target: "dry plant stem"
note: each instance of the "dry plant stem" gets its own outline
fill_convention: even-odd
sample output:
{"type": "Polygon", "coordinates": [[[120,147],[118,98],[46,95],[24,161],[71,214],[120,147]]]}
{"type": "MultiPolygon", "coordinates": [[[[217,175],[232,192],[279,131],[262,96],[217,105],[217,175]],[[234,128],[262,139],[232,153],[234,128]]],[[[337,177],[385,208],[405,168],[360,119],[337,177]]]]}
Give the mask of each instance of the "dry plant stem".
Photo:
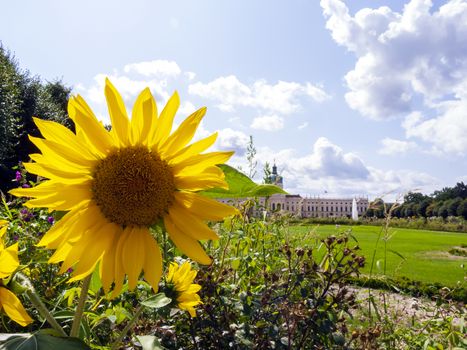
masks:
{"type": "Polygon", "coordinates": [[[81,291],[79,300],[78,304],[74,317],[72,327],[70,333],[70,337],[78,337],[81,321],[84,310],[85,302],[87,298],[90,282],[93,274],[89,274],[83,281],[83,283],[81,287],[81,291]]]}
{"type": "Polygon", "coordinates": [[[25,292],[27,296],[36,309],[37,309],[41,316],[45,318],[50,325],[54,329],[63,336],[68,336],[63,329],[49,311],[38,295],[37,295],[33,286],[29,279],[25,275],[21,273],[17,273],[18,280],[21,280],[23,285],[27,288],[25,292]]]}
{"type": "Polygon", "coordinates": [[[25,292],[31,302],[34,306],[39,312],[42,317],[44,317],[53,329],[60,333],[61,336],[65,336],[66,337],[67,335],[63,329],[58,323],[53,316],[52,316],[47,308],[37,294],[31,289],[29,289],[25,292]]]}
{"type": "Polygon", "coordinates": [[[114,350],[118,349],[123,339],[134,325],[137,320],[143,311],[144,306],[143,305],[139,305],[135,312],[135,313],[132,318],[127,324],[119,336],[114,342],[111,347],[111,350],[114,350]]]}

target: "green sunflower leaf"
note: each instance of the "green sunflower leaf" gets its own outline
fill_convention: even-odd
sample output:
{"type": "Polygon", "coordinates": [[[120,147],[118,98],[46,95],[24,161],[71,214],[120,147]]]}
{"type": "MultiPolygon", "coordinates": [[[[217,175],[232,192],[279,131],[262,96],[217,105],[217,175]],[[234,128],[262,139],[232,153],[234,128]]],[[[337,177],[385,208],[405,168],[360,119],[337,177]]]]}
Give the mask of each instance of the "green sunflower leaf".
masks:
{"type": "Polygon", "coordinates": [[[155,336],[147,335],[145,336],[136,336],[137,339],[141,345],[143,349],[144,350],[162,350],[164,349],[158,340],[155,336]]]}
{"type": "Polygon", "coordinates": [[[19,334],[0,334],[0,350],[48,350],[52,349],[69,350],[90,350],[90,347],[86,345],[83,341],[77,338],[65,337],[59,337],[53,336],[44,332],[39,332],[33,334],[29,333],[19,334]]]}
{"type": "Polygon", "coordinates": [[[230,166],[224,164],[218,165],[223,171],[225,175],[225,180],[229,185],[229,190],[215,188],[201,192],[202,194],[212,198],[228,198],[251,197],[256,197],[269,196],[278,193],[287,194],[284,190],[274,185],[268,184],[257,184],[244,174],[230,166]]]}
{"type": "Polygon", "coordinates": [[[166,297],[164,293],[159,293],[153,296],[152,296],[145,300],[141,302],[141,304],[147,307],[155,309],[161,308],[170,304],[172,300],[171,298],[166,297]]]}

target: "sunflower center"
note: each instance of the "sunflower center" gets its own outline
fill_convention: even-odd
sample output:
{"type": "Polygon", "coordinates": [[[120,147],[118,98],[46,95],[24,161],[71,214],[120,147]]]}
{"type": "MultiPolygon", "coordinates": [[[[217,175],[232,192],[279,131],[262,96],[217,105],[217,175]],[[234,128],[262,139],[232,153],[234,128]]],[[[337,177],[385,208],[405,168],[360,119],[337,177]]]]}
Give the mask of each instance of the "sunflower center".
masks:
{"type": "Polygon", "coordinates": [[[175,187],[173,175],[167,163],[156,154],[150,152],[146,147],[134,146],[113,151],[104,159],[100,161],[94,170],[92,187],[93,199],[100,208],[104,216],[110,221],[123,226],[135,225],[140,226],[149,226],[155,223],[164,216],[174,199],[175,187]]]}

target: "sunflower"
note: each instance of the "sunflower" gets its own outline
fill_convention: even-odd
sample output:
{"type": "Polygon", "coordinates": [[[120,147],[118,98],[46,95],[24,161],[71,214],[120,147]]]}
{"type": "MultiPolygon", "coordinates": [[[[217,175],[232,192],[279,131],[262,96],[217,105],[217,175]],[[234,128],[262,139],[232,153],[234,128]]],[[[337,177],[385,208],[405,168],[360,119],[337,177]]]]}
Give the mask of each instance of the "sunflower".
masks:
{"type": "Polygon", "coordinates": [[[110,132],[100,123],[81,96],[71,97],[68,106],[69,117],[75,122],[76,133],[54,122],[33,118],[43,138],[29,137],[42,153],[29,155],[34,162],[24,164],[27,171],[48,179],[37,186],[29,189],[18,188],[10,191],[14,196],[33,197],[24,204],[29,207],[46,207],[50,210],[68,211],[42,238],[38,245],[56,250],[48,262],[61,264],[61,273],[73,267],[72,282],[90,275],[98,263],[102,285],[107,293],[113,288],[113,296],[120,293],[126,274],[130,290],[134,289],[142,271],[147,282],[156,290],[162,273],[162,259],[160,249],[149,228],[157,224],[163,224],[174,244],[190,258],[202,264],[210,264],[211,260],[197,241],[219,237],[205,224],[204,220],[220,220],[236,212],[234,208],[203,196],[196,192],[215,187],[228,188],[223,172],[216,164],[222,164],[232,156],[233,152],[218,152],[202,153],[216,141],[217,133],[189,145],[207,109],[201,108],[186,118],[175,131],[171,133],[173,121],[180,102],[175,91],[158,117],[155,99],[148,88],[144,89],[135,101],[130,121],[121,96],[106,78],[105,95],[112,125],[110,132]]]}
{"type": "Polygon", "coordinates": [[[200,285],[192,283],[197,274],[197,271],[191,269],[191,264],[186,261],[181,265],[172,262],[169,266],[166,279],[166,294],[173,299],[175,299],[175,304],[179,309],[188,311],[192,317],[196,317],[196,312],[195,307],[202,303],[197,292],[201,289],[200,285]]]}
{"type": "Polygon", "coordinates": [[[3,284],[3,279],[8,279],[19,266],[18,253],[18,242],[6,248],[5,248],[2,236],[3,237],[7,229],[7,222],[3,220],[0,220],[0,311],[4,311],[11,319],[22,326],[25,326],[33,322],[25,310],[20,301],[15,294],[6,288],[3,284]]]}

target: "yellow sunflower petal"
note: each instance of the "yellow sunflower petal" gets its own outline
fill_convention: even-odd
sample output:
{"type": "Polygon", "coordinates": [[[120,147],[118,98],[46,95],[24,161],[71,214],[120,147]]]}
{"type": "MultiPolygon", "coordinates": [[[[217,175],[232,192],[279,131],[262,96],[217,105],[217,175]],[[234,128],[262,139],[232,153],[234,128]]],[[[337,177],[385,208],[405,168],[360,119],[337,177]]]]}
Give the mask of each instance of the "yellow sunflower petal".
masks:
{"type": "Polygon", "coordinates": [[[175,196],[176,201],[181,205],[186,208],[189,212],[204,220],[223,220],[225,217],[236,214],[238,210],[231,206],[221,203],[217,201],[195,193],[183,192],[178,192],[175,196]]]}
{"type": "Polygon", "coordinates": [[[199,191],[208,189],[213,188],[220,188],[228,190],[229,187],[226,181],[221,177],[213,175],[210,176],[203,173],[198,175],[188,176],[175,176],[175,184],[178,189],[182,190],[195,191],[199,191]]]}
{"type": "Polygon", "coordinates": [[[97,160],[84,158],[78,151],[71,148],[62,144],[52,141],[29,136],[30,141],[34,144],[51,163],[58,162],[70,163],[75,165],[79,167],[83,167],[91,169],[97,160]]]}
{"type": "Polygon", "coordinates": [[[172,169],[175,174],[184,175],[190,175],[191,171],[193,173],[199,172],[203,170],[208,167],[216,165],[225,163],[235,152],[210,152],[212,153],[201,154],[193,156],[179,163],[172,165],[172,169]]]}
{"type": "Polygon", "coordinates": [[[208,137],[191,144],[180,150],[172,155],[168,153],[165,160],[170,164],[176,164],[182,161],[187,159],[192,156],[203,152],[211,146],[213,145],[217,138],[218,134],[217,132],[208,137]]]}
{"type": "Polygon", "coordinates": [[[88,145],[92,145],[93,148],[98,151],[100,155],[105,155],[112,148],[112,140],[109,133],[97,119],[92,111],[81,96],[71,97],[68,104],[68,112],[70,117],[75,123],[77,133],[82,132],[82,134],[88,142],[88,145]]]}
{"type": "Polygon", "coordinates": [[[0,279],[9,277],[17,268],[19,266],[18,253],[18,243],[16,243],[0,251],[0,279]]]}
{"type": "Polygon", "coordinates": [[[187,235],[182,232],[179,228],[175,226],[173,222],[169,216],[164,217],[164,223],[167,230],[171,239],[176,246],[185,254],[190,258],[195,261],[201,264],[209,265],[212,261],[210,257],[206,254],[204,250],[201,246],[198,241],[187,235]]]}
{"type": "MultiPolygon", "coordinates": [[[[52,162],[41,154],[29,154],[31,160],[35,162],[41,166],[46,166],[47,169],[58,169],[63,172],[69,173],[84,174],[90,174],[91,169],[88,167],[83,167],[72,163],[62,158],[62,159],[52,162]]],[[[42,175],[34,173],[34,174],[42,176],[42,175]]],[[[27,163],[30,164],[32,163],[27,163]]]]}
{"type": "Polygon", "coordinates": [[[175,202],[169,210],[169,215],[174,225],[178,227],[182,232],[186,234],[197,240],[203,240],[208,239],[217,240],[218,238],[217,234],[212,230],[202,221],[195,216],[191,214],[189,210],[175,202]]]}
{"type": "Polygon", "coordinates": [[[137,281],[142,270],[144,264],[146,251],[145,248],[145,235],[149,233],[147,228],[133,227],[130,232],[126,243],[123,247],[121,257],[125,273],[128,275],[128,281],[129,289],[132,290],[136,287],[137,281]]]}
{"type": "Polygon", "coordinates": [[[33,321],[24,308],[19,300],[14,293],[3,287],[0,287],[0,306],[5,312],[8,316],[10,318],[17,323],[24,327],[33,322],[33,321]]]}
{"type": "Polygon", "coordinates": [[[89,181],[92,178],[88,171],[79,172],[75,171],[75,172],[64,171],[53,167],[37,163],[23,163],[24,167],[29,173],[39,175],[46,178],[53,180],[59,180],[64,183],[71,184],[77,184],[89,181]]]}
{"type": "Polygon", "coordinates": [[[159,151],[163,154],[173,154],[181,150],[187,143],[191,141],[200,123],[206,112],[206,108],[204,107],[195,112],[185,119],[173,134],[171,134],[163,144],[159,146],[159,151]]]}
{"type": "Polygon", "coordinates": [[[105,252],[100,263],[99,269],[102,285],[106,293],[109,293],[112,283],[115,278],[115,257],[119,235],[123,230],[117,225],[110,223],[108,227],[108,234],[113,236],[111,244],[105,252]]]}
{"type": "Polygon", "coordinates": [[[146,252],[144,264],[143,268],[144,272],[144,279],[151,285],[155,292],[159,291],[158,290],[158,285],[162,275],[162,256],[161,251],[158,245],[156,240],[152,237],[149,231],[144,236],[146,252]]]}
{"type": "Polygon", "coordinates": [[[157,106],[149,88],[145,88],[138,97],[133,107],[131,123],[131,131],[130,140],[132,145],[135,145],[139,143],[146,145],[148,144],[148,136],[151,130],[155,130],[154,125],[152,124],[157,124],[157,106]]]}
{"type": "Polygon", "coordinates": [[[62,192],[56,192],[46,197],[42,196],[38,198],[27,201],[24,205],[29,208],[40,207],[47,207],[51,210],[69,210],[82,203],[90,198],[90,188],[89,183],[85,183],[81,184],[63,185],[62,188],[62,192]]]}
{"type": "Polygon", "coordinates": [[[64,242],[70,241],[74,242],[86,231],[100,222],[106,222],[102,219],[102,215],[99,213],[99,209],[94,206],[90,205],[89,201],[88,201],[75,208],[68,213],[51,228],[38,243],[38,246],[45,246],[50,249],[55,249],[64,244],[64,242]]]}
{"type": "Polygon", "coordinates": [[[113,135],[115,140],[118,141],[121,146],[127,146],[129,142],[129,134],[130,126],[125,106],[123,100],[121,96],[109,80],[106,77],[105,86],[105,94],[107,102],[108,108],[109,113],[112,124],[111,134],[113,135]]]}
{"type": "Polygon", "coordinates": [[[180,104],[179,96],[176,90],[171,97],[162,111],[158,120],[157,127],[154,133],[154,136],[150,145],[158,145],[165,141],[168,137],[171,131],[174,118],[180,104]]]}
{"type": "Polygon", "coordinates": [[[64,126],[58,123],[52,121],[42,120],[38,118],[33,118],[34,122],[45,139],[55,142],[59,144],[63,144],[79,152],[83,158],[90,159],[94,159],[94,157],[88,150],[79,140],[74,133],[64,126]]]}
{"type": "Polygon", "coordinates": [[[83,245],[86,253],[81,255],[80,259],[73,273],[73,276],[70,280],[70,282],[83,279],[84,278],[93,272],[97,264],[101,259],[105,252],[111,249],[115,236],[113,230],[113,223],[107,223],[97,230],[94,230],[79,240],[74,247],[74,249],[78,249],[78,245],[83,245]],[[96,234],[100,238],[96,240],[96,234]]]}
{"type": "Polygon", "coordinates": [[[130,235],[131,228],[127,227],[121,231],[119,239],[117,243],[115,254],[115,269],[114,286],[111,298],[115,298],[121,292],[123,285],[125,276],[125,272],[124,265],[122,261],[122,253],[125,245],[130,235]]]}

